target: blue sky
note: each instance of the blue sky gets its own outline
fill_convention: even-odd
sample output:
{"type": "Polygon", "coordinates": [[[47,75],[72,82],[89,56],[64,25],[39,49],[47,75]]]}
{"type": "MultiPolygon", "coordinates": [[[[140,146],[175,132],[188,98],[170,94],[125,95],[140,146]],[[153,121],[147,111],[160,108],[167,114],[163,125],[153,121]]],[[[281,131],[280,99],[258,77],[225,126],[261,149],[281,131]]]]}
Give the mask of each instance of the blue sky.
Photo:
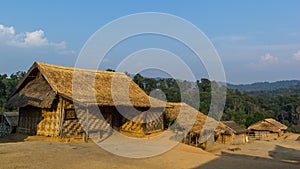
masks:
{"type": "MultiPolygon", "coordinates": [[[[140,12],[160,12],[173,14],[189,21],[195,25],[206,34],[216,48],[224,65],[227,81],[234,83],[250,83],[260,81],[271,81],[295,79],[300,79],[300,1],[294,0],[277,1],[271,0],[261,1],[257,0],[249,1],[231,0],[225,1],[210,0],[204,1],[179,1],[175,0],[165,1],[143,1],[139,0],[125,1],[104,1],[100,2],[68,1],[15,1],[2,1],[0,7],[0,73],[11,73],[21,70],[25,71],[36,61],[69,66],[74,66],[77,57],[82,47],[91,35],[100,28],[111,21],[123,16],[140,12]]],[[[111,57],[110,61],[106,68],[117,64],[118,58],[111,57]]],[[[124,51],[116,49],[114,57],[122,55],[124,51]]],[[[197,73],[198,78],[206,75],[197,73]]],[[[191,65],[193,69],[197,69],[196,65],[191,65]]],[[[159,39],[154,43],[159,45],[159,39]]]]}

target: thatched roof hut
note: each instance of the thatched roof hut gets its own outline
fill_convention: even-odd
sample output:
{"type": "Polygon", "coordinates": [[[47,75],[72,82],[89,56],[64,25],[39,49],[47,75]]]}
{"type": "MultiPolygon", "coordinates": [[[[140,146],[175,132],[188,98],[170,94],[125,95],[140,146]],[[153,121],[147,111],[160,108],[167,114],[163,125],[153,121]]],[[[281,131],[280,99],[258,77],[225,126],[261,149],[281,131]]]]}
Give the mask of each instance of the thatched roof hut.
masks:
{"type": "Polygon", "coordinates": [[[183,139],[182,141],[187,144],[193,145],[198,147],[199,146],[203,148],[207,148],[209,146],[214,144],[214,137],[216,130],[217,126],[222,126],[219,122],[212,118],[211,118],[200,112],[194,108],[184,103],[167,103],[167,105],[165,109],[165,123],[167,123],[167,127],[169,127],[173,124],[176,123],[179,127],[186,134],[181,137],[179,137],[179,139],[183,139]]]}
{"type": "Polygon", "coordinates": [[[240,134],[247,133],[248,130],[243,127],[235,122],[233,121],[221,121],[221,123],[225,125],[225,134],[230,134],[231,132],[235,134],[240,134]]]}
{"type": "Polygon", "coordinates": [[[219,124],[219,122],[209,117],[201,112],[190,106],[185,103],[173,103],[169,102],[168,101],[166,109],[165,107],[165,115],[167,120],[168,118],[168,121],[173,122],[178,118],[180,120],[176,122],[178,122],[182,128],[189,127],[187,126],[192,126],[190,130],[190,132],[199,134],[203,131],[204,127],[206,129],[215,129],[219,124]],[[195,121],[191,121],[191,119],[195,119],[195,121]],[[185,118],[180,118],[183,117],[185,118]]]}
{"type": "Polygon", "coordinates": [[[247,142],[247,138],[246,133],[247,135],[247,129],[244,128],[235,122],[233,121],[221,121],[219,126],[218,127],[219,133],[218,131],[216,140],[218,143],[227,144],[242,144],[247,142]]]}
{"type": "Polygon", "coordinates": [[[282,124],[274,119],[270,118],[268,118],[251,125],[251,126],[248,127],[249,132],[248,136],[249,134],[250,139],[264,139],[262,140],[276,139],[284,134],[288,127],[283,124],[282,124]]]}
{"type": "Polygon", "coordinates": [[[13,127],[18,125],[19,116],[19,112],[2,112],[3,120],[6,120],[8,124],[8,125],[13,127]]]}
{"type": "MultiPolygon", "coordinates": [[[[150,97],[124,73],[118,72],[112,72],[97,70],[90,70],[52,65],[39,62],[35,62],[24,77],[20,82],[7,103],[7,107],[19,107],[20,119],[18,127],[18,131],[27,133],[50,136],[65,136],[78,135],[84,133],[82,123],[88,118],[90,122],[85,124],[91,129],[104,129],[100,126],[110,126],[118,130],[128,120],[122,115],[126,114],[129,120],[135,116],[142,114],[144,118],[151,118],[152,112],[149,112],[149,107],[155,113],[165,107],[164,102],[154,98],[150,97]],[[95,118],[99,116],[99,109],[104,119],[95,118]],[[146,111],[148,113],[141,113],[146,111]]],[[[163,122],[161,117],[155,121],[143,126],[149,132],[156,130],[161,130],[163,122]]],[[[133,126],[127,126],[127,128],[133,129],[133,126]]]]}
{"type": "MultiPolygon", "coordinates": [[[[8,107],[23,107],[27,105],[44,108],[50,108],[54,99],[58,95],[67,99],[72,100],[75,102],[87,104],[96,104],[104,106],[116,106],[116,101],[119,105],[139,107],[150,107],[149,96],[136,84],[125,73],[96,70],[90,70],[67,67],[60,66],[42,63],[40,62],[35,62],[23,79],[17,86],[15,91],[12,95],[7,104],[8,107]],[[128,93],[129,93],[130,102],[127,97],[128,93]],[[41,76],[37,77],[39,71],[41,76]],[[94,81],[94,85],[90,83],[94,81]],[[115,99],[117,96],[117,102],[115,99]]],[[[160,102],[154,99],[152,106],[160,104],[160,102]]]]}
{"type": "Polygon", "coordinates": [[[19,116],[19,112],[3,112],[1,113],[0,114],[0,137],[3,136],[8,135],[8,134],[16,132],[16,128],[18,124],[19,116]]]}
{"type": "Polygon", "coordinates": [[[276,133],[287,130],[288,127],[272,118],[267,118],[248,127],[248,130],[255,131],[268,131],[276,133]]]}

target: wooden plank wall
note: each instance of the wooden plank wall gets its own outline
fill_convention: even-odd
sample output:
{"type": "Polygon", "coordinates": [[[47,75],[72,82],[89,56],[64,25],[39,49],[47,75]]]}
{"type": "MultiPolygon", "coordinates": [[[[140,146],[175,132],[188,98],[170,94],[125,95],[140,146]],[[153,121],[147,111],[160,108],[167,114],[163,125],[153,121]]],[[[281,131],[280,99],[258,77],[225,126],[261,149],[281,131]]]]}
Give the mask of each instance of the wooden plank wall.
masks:
{"type": "Polygon", "coordinates": [[[42,109],[31,106],[28,106],[20,108],[19,113],[19,122],[17,130],[17,132],[22,133],[32,134],[36,134],[37,132],[37,127],[40,122],[42,119],[42,109]]]}
{"type": "Polygon", "coordinates": [[[249,135],[248,133],[249,139],[254,140],[261,140],[259,139],[263,140],[274,139],[278,138],[279,134],[278,133],[274,133],[269,131],[255,131],[251,132],[249,135]]]}

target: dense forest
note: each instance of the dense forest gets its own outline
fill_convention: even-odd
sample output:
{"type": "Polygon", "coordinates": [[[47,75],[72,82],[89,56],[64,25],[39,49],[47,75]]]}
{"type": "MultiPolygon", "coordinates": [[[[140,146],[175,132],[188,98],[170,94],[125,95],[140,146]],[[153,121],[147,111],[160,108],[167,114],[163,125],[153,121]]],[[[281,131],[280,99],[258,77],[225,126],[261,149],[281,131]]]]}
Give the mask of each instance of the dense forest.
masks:
{"type": "Polygon", "coordinates": [[[25,74],[25,72],[17,71],[19,72],[14,73],[9,76],[6,74],[0,74],[0,111],[6,111],[5,104],[10,95],[15,89],[15,87],[20,80],[22,79],[25,74]]]}
{"type": "MultiPolygon", "coordinates": [[[[281,122],[289,127],[289,131],[300,133],[300,85],[293,84],[295,85],[283,86],[283,88],[276,88],[272,90],[266,90],[247,92],[242,92],[236,89],[227,88],[226,103],[221,120],[232,120],[240,124],[245,127],[247,127],[252,124],[266,118],[273,118],[281,122]]],[[[225,87],[223,85],[207,79],[202,79],[194,83],[185,81],[175,80],[170,78],[162,79],[147,78],[143,77],[139,73],[132,79],[148,94],[155,89],[160,89],[165,93],[167,101],[174,102],[181,102],[181,95],[189,96],[195,93],[199,93],[200,101],[199,103],[188,103],[192,106],[197,105],[200,111],[207,115],[209,110],[211,101],[211,87],[216,86],[219,88],[225,87]],[[193,92],[193,90],[200,90],[197,92],[193,92]]],[[[282,82],[278,83],[275,83],[275,85],[282,84],[282,82]]],[[[269,85],[274,86],[274,84],[269,85]]]]}
{"type": "MultiPolygon", "coordinates": [[[[241,91],[237,89],[233,89],[227,88],[226,103],[223,115],[221,119],[224,120],[233,120],[246,127],[265,118],[273,118],[283,123],[289,127],[289,131],[300,133],[300,85],[292,85],[292,86],[270,90],[250,91],[252,92],[241,91]]],[[[206,115],[210,109],[212,87],[221,88],[226,88],[223,85],[207,79],[202,79],[195,82],[192,82],[177,80],[170,78],[147,78],[137,73],[132,79],[148,94],[159,89],[163,92],[167,101],[172,102],[178,102],[182,101],[187,102],[192,106],[197,108],[206,115]],[[195,93],[199,95],[200,101],[194,97],[195,93]],[[181,100],[182,95],[188,100],[181,100]]],[[[5,108],[5,104],[10,95],[15,89],[15,87],[19,81],[24,76],[25,72],[12,73],[9,77],[7,74],[0,75],[0,111],[10,111],[5,108]]]]}

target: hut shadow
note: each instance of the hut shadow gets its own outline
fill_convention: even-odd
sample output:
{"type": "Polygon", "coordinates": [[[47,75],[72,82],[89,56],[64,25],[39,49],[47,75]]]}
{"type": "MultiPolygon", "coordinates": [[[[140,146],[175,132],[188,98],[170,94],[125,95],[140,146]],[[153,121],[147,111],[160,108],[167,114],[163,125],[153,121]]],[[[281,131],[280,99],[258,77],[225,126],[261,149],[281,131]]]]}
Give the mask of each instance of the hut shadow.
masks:
{"type": "Polygon", "coordinates": [[[280,146],[276,146],[274,150],[270,151],[269,150],[269,155],[273,158],[267,158],[255,156],[240,154],[224,152],[221,153],[220,157],[217,158],[204,164],[195,167],[195,169],[207,169],[240,168],[287,168],[291,169],[296,168],[294,169],[299,168],[300,160],[300,150],[297,150],[280,146]]]}
{"type": "Polygon", "coordinates": [[[1,137],[0,138],[0,143],[8,143],[23,142],[27,140],[25,139],[27,139],[29,135],[16,133],[15,134],[11,134],[7,136],[1,137]]]}
{"type": "Polygon", "coordinates": [[[282,146],[276,145],[275,149],[271,151],[269,151],[269,156],[270,156],[275,160],[286,162],[291,162],[295,163],[300,164],[300,150],[293,149],[291,148],[287,148],[282,146]]]}

